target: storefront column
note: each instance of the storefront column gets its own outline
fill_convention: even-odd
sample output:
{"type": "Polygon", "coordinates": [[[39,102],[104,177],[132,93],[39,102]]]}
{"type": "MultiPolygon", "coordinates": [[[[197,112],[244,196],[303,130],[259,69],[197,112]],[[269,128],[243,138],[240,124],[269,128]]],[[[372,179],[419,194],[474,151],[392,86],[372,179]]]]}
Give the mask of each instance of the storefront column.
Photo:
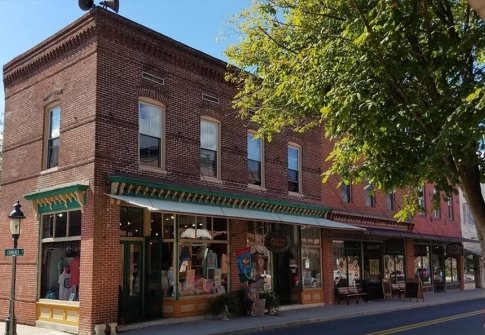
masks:
{"type": "Polygon", "coordinates": [[[120,257],[119,226],[119,206],[111,202],[102,189],[88,195],[88,200],[83,210],[81,241],[80,286],[80,304],[79,335],[94,334],[94,325],[114,322],[118,322],[118,298],[120,257]]]}
{"type": "Polygon", "coordinates": [[[328,230],[323,230],[322,235],[322,265],[323,295],[323,299],[324,303],[329,304],[333,304],[335,301],[333,267],[333,262],[332,239],[329,233],[328,235],[328,230]]]}
{"type": "Polygon", "coordinates": [[[406,274],[405,278],[415,278],[416,272],[414,264],[414,240],[411,238],[406,238],[405,241],[405,258],[406,256],[405,262],[406,274]]]}
{"type": "Polygon", "coordinates": [[[236,255],[237,251],[247,246],[247,240],[248,222],[243,220],[231,219],[228,224],[230,235],[230,260],[229,258],[231,276],[230,281],[230,291],[237,291],[244,287],[240,282],[239,277],[239,270],[236,261],[236,255]]]}
{"type": "Polygon", "coordinates": [[[457,257],[457,265],[458,279],[460,283],[460,289],[463,290],[465,289],[465,285],[464,266],[464,257],[463,255],[457,257]]]}

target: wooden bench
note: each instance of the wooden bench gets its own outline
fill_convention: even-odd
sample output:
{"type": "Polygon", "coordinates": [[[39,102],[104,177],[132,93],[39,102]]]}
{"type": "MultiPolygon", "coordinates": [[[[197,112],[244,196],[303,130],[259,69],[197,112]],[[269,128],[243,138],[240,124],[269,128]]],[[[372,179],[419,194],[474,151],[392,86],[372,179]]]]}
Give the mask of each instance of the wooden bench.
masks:
{"type": "Polygon", "coordinates": [[[399,296],[400,300],[401,299],[404,297],[406,288],[406,283],[404,282],[398,282],[396,283],[391,283],[391,295],[394,296],[399,296]]]}
{"type": "Polygon", "coordinates": [[[367,298],[366,300],[367,293],[365,292],[359,291],[358,287],[353,286],[349,286],[351,287],[336,287],[336,296],[338,299],[338,303],[339,305],[342,300],[345,300],[348,306],[349,304],[351,299],[356,299],[356,303],[359,303],[360,298],[362,297],[365,302],[367,303],[367,298]]]}

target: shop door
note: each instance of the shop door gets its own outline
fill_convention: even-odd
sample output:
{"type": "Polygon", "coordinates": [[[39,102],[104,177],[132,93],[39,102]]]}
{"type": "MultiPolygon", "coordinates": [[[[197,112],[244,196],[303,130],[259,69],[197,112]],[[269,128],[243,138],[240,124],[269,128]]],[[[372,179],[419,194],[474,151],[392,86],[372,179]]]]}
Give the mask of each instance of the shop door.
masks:
{"type": "Polygon", "coordinates": [[[121,241],[121,258],[122,262],[121,267],[122,278],[120,288],[120,300],[119,313],[120,319],[128,323],[136,322],[142,320],[144,315],[143,296],[143,241],[121,241]]]}
{"type": "Polygon", "coordinates": [[[159,239],[148,239],[146,243],[146,278],[146,284],[144,304],[145,310],[145,319],[153,319],[162,317],[162,281],[161,277],[162,269],[162,241],[159,239]]]}
{"type": "Polygon", "coordinates": [[[273,253],[274,279],[273,277],[274,289],[275,293],[279,296],[280,304],[291,304],[292,279],[292,275],[290,265],[289,267],[290,258],[292,258],[290,251],[284,251],[286,252],[273,253]]]}

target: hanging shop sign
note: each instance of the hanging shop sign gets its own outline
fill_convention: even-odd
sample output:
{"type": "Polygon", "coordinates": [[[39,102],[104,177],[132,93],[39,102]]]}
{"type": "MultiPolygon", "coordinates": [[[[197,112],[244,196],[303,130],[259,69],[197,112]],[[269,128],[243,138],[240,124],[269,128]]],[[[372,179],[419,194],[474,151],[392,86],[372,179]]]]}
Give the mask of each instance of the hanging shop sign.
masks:
{"type": "Polygon", "coordinates": [[[289,237],[286,235],[280,232],[275,231],[273,232],[269,232],[265,237],[264,244],[266,248],[273,252],[282,252],[289,248],[289,237]]]}
{"type": "Polygon", "coordinates": [[[464,254],[463,249],[463,245],[460,243],[448,243],[446,246],[446,252],[447,256],[454,257],[463,256],[464,254]]]}

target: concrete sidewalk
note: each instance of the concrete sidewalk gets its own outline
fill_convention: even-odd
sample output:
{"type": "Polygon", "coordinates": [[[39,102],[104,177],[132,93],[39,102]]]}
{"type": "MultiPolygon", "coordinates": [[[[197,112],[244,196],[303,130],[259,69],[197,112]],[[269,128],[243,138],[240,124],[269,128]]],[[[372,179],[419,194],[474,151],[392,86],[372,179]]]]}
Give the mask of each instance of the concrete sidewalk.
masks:
{"type": "MultiPolygon", "coordinates": [[[[148,322],[132,324],[121,327],[120,332],[124,335],[157,335],[161,334],[180,335],[207,335],[238,334],[298,325],[369,315],[427,306],[443,304],[453,302],[485,298],[485,289],[476,289],[463,291],[459,290],[442,293],[425,293],[424,300],[408,299],[400,300],[396,297],[391,299],[381,300],[372,300],[367,303],[361,302],[357,305],[354,300],[348,305],[344,304],[338,305],[299,305],[283,306],[277,316],[266,315],[261,317],[234,317],[226,321],[218,319],[205,319],[201,317],[178,319],[164,319],[148,322]]],[[[68,333],[17,324],[17,335],[64,335],[68,333]]],[[[0,334],[5,333],[5,322],[0,322],[0,334]]]]}

